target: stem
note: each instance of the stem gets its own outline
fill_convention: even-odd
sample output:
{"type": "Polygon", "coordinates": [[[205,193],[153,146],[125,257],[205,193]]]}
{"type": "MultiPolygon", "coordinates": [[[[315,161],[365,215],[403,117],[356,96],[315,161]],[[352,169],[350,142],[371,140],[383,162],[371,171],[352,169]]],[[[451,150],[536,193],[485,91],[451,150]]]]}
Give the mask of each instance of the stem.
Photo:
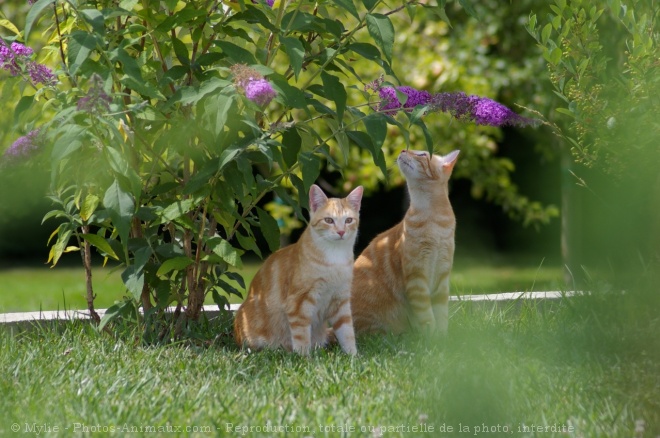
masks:
{"type": "Polygon", "coordinates": [[[61,60],[70,82],[71,82],[72,87],[77,87],[75,79],[68,70],[66,62],[66,57],[64,51],[62,42],[62,38],[59,19],[57,12],[57,1],[53,5],[53,9],[56,27],[58,38],[59,49],[61,60]]]}
{"type": "MultiPolygon", "coordinates": [[[[100,322],[100,318],[94,307],[94,300],[96,296],[93,291],[91,257],[91,246],[88,241],[77,236],[80,247],[80,242],[83,241],[81,252],[82,259],[85,271],[86,283],[86,297],[88,309],[91,317],[94,322],[98,324],[100,322]]],[[[83,225],[82,230],[83,234],[89,234],[89,225],[83,225]]]]}

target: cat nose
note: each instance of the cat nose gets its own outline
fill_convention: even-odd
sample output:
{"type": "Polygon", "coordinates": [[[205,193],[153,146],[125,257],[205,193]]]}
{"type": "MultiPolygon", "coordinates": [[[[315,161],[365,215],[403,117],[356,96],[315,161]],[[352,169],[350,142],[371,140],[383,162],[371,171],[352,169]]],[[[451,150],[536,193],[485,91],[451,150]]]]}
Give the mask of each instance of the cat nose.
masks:
{"type": "Polygon", "coordinates": [[[345,233],[345,231],[344,230],[340,230],[336,232],[341,236],[339,237],[343,237],[345,233]]]}

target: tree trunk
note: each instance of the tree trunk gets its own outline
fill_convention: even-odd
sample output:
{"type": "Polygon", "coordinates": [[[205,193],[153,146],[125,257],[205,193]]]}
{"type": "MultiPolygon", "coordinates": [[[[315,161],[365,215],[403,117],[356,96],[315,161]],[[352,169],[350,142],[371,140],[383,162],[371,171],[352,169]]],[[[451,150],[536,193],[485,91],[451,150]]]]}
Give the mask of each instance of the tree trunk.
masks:
{"type": "Polygon", "coordinates": [[[581,282],[582,272],[581,266],[582,262],[582,243],[580,239],[580,235],[581,223],[583,214],[580,199],[580,191],[577,185],[578,181],[572,171],[573,158],[569,149],[563,146],[561,155],[561,249],[564,271],[564,279],[566,286],[572,289],[576,289],[581,282]]]}

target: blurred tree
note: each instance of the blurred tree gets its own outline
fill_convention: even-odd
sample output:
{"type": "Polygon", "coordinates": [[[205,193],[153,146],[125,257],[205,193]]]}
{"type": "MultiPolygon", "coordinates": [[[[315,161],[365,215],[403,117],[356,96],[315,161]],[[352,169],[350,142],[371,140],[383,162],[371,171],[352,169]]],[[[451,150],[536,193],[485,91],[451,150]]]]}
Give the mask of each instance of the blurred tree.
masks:
{"type": "Polygon", "coordinates": [[[565,142],[562,158],[564,177],[563,228],[563,252],[570,274],[579,284],[593,277],[593,269],[602,273],[607,272],[617,281],[629,282],[654,261],[658,262],[660,243],[660,178],[656,169],[660,159],[660,58],[658,20],[660,16],[660,3],[653,1],[585,0],[556,0],[548,8],[530,16],[528,28],[543,51],[555,93],[561,100],[556,110],[562,117],[555,131],[565,142]]]}

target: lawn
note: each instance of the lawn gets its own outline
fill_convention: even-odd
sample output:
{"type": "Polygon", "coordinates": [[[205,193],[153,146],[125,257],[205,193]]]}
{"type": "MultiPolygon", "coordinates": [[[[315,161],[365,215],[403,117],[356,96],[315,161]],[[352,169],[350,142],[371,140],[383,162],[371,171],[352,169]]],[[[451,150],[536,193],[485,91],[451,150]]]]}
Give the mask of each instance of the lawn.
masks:
{"type": "Polygon", "coordinates": [[[494,307],[465,303],[452,305],[449,337],[438,338],[409,335],[398,337],[371,337],[358,340],[359,355],[352,359],[335,348],[314,352],[309,359],[280,351],[243,352],[220,336],[211,342],[188,342],[161,347],[143,347],[129,331],[115,336],[97,332],[80,321],[55,328],[45,325],[17,335],[0,329],[0,367],[5,378],[0,379],[0,435],[14,429],[35,432],[38,425],[65,435],[85,435],[97,432],[136,432],[136,436],[150,435],[151,430],[198,436],[347,436],[340,432],[353,431],[352,436],[465,436],[515,436],[654,437],[660,434],[660,321],[657,315],[658,294],[631,294],[577,297],[548,304],[525,302],[494,307]]]}
{"type": "MultiPolygon", "coordinates": [[[[59,266],[52,269],[44,265],[0,269],[0,313],[26,311],[74,309],[83,309],[87,307],[84,271],[81,267],[59,266]]],[[[564,288],[562,281],[562,271],[560,266],[544,264],[542,260],[525,260],[505,258],[500,260],[477,260],[464,258],[456,260],[452,278],[452,294],[460,295],[518,291],[560,290],[564,288]]],[[[98,308],[107,308],[126,294],[120,275],[121,271],[115,269],[98,267],[93,271],[93,285],[97,298],[94,305],[98,308]]],[[[260,265],[257,261],[247,263],[240,272],[248,285],[260,265]]],[[[210,296],[206,303],[214,304],[210,296]]],[[[231,296],[232,302],[236,302],[236,298],[231,296]]]]}

